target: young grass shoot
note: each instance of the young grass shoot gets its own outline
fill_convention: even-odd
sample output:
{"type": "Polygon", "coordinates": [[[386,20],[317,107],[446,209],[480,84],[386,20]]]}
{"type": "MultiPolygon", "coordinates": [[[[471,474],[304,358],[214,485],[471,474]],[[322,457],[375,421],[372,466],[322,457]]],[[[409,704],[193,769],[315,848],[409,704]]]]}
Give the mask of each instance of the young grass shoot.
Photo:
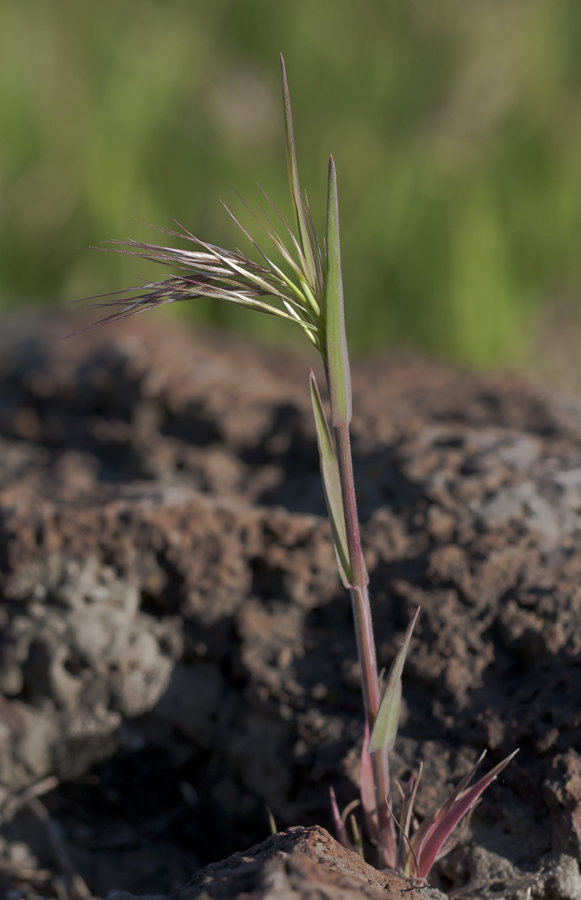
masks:
{"type": "MultiPolygon", "coordinates": [[[[414,804],[422,769],[412,775],[394,810],[388,756],[394,746],[398,727],[404,662],[420,610],[413,617],[386,679],[379,681],[366,567],[360,538],[349,431],[352,412],[352,394],[343,302],[337,181],[334,159],[329,159],[326,230],[323,241],[316,234],[306,196],[300,188],[290,101],[284,62],[281,55],[281,70],[287,163],[294,222],[294,231],[265,194],[265,205],[256,212],[246,207],[269,251],[227,210],[259,255],[260,264],[241,254],[209,244],[185,230],[159,229],[170,236],[185,239],[193,249],[182,249],[132,241],[115,241],[116,251],[138,256],[173,269],[176,274],[142,288],[120,292],[97,304],[114,310],[97,324],[114,321],[169,303],[211,296],[293,322],[319,351],[323,361],[330,404],[330,419],[326,414],[314,373],[310,372],[310,388],[324,490],[342,584],[350,591],[361,676],[365,723],[361,762],[361,803],[367,840],[375,848],[377,868],[396,871],[420,885],[425,883],[433,864],[451,847],[451,834],[473,807],[482,793],[512,759],[513,753],[472,786],[468,787],[482,757],[445,802],[413,830],[414,804]]],[[[352,812],[354,802],[341,815],[331,789],[331,805],[338,841],[363,855],[364,838],[352,812]]]]}

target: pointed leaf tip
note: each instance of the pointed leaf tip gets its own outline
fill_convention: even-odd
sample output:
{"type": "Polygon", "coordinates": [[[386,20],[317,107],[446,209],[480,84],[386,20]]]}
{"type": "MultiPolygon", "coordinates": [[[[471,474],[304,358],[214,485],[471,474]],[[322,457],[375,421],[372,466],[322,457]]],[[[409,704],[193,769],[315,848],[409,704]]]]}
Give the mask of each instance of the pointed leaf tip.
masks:
{"type": "Polygon", "coordinates": [[[336,426],[350,422],[352,413],[350,369],[345,326],[340,247],[338,197],[336,173],[333,158],[330,156],[329,165],[327,206],[327,229],[326,233],[327,253],[326,314],[327,355],[328,375],[333,425],[336,426]]]}
{"type": "Polygon", "coordinates": [[[336,839],[341,845],[347,849],[353,849],[346,832],[345,826],[341,817],[335,795],[334,789],[331,785],[329,789],[330,795],[331,807],[333,820],[336,833],[336,839]]]}
{"type": "Polygon", "coordinates": [[[301,248],[305,259],[306,273],[312,286],[314,287],[316,267],[306,213],[300,186],[296,153],[290,96],[287,79],[284,59],[281,53],[281,76],[287,162],[289,185],[296,227],[301,248]]]}
{"type": "Polygon", "coordinates": [[[404,664],[412,634],[420,612],[419,605],[408,626],[403,640],[389,671],[380,706],[371,736],[369,749],[371,754],[381,751],[388,751],[393,748],[397,734],[402,690],[401,681],[404,664]]]}
{"type": "Polygon", "coordinates": [[[432,820],[432,827],[426,831],[425,838],[419,849],[418,855],[419,870],[417,874],[421,879],[426,878],[435,862],[441,848],[454,829],[474,805],[484,791],[498,776],[514,757],[518,753],[517,749],[494,767],[489,773],[482,778],[473,786],[463,791],[455,802],[442,817],[438,818],[439,810],[432,820]]]}

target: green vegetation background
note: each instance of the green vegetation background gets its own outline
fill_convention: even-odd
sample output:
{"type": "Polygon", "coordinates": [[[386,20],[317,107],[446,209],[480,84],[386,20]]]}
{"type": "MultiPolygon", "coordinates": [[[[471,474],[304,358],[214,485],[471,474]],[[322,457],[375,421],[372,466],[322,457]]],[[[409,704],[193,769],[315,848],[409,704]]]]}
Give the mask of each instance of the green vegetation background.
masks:
{"type": "MultiPolygon", "coordinates": [[[[83,249],[114,237],[157,238],[134,219],[168,227],[174,217],[208,241],[228,246],[242,244],[218,199],[236,206],[235,188],[249,200],[260,200],[257,181],[289,217],[279,93],[278,50],[285,53],[292,95],[302,180],[315,211],[323,211],[327,155],[332,151],[338,165],[346,294],[352,346],[361,351],[380,345],[405,344],[477,364],[518,361],[526,355],[539,308],[576,298],[581,292],[581,2],[575,0],[153,0],[5,0],[0,5],[0,299],[4,305],[62,301],[128,286],[163,274],[132,259],[83,249]]],[[[273,338],[280,334],[278,322],[205,301],[189,304],[188,315],[273,338]]]]}

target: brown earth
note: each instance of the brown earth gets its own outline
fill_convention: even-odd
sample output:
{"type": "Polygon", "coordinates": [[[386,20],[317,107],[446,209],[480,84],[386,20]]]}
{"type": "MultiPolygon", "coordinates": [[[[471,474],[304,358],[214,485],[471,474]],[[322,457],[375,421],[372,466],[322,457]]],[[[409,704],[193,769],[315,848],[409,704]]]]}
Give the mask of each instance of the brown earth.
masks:
{"type": "MultiPolygon", "coordinates": [[[[362,716],[349,602],[338,581],[323,499],[309,405],[305,357],[261,349],[215,334],[159,330],[154,322],[85,333],[63,343],[50,343],[68,326],[39,319],[5,319],[0,336],[0,552],[2,641],[0,663],[0,795],[5,821],[0,832],[0,876],[11,897],[57,896],[55,855],[28,806],[17,801],[25,789],[53,773],[61,784],[43,798],[77,870],[100,897],[114,889],[163,894],[187,880],[193,871],[267,837],[267,804],[279,826],[329,824],[328,789],[333,784],[343,805],[356,796],[362,716]]],[[[404,675],[404,714],[392,762],[395,777],[402,779],[423,759],[426,773],[418,796],[418,815],[425,815],[486,747],[491,765],[518,746],[521,752],[477,808],[470,832],[438,866],[431,883],[445,890],[490,881],[487,892],[525,890],[517,879],[547,869],[531,889],[533,898],[581,896],[581,670],[581,399],[507,375],[477,375],[398,354],[355,365],[353,434],[356,477],[380,662],[388,666],[415,605],[423,606],[404,675]]]]}
{"type": "Polygon", "coordinates": [[[311,897],[338,900],[436,900],[442,900],[442,895],[434,891],[417,890],[405,880],[392,873],[382,873],[366,863],[355,852],[344,848],[319,826],[295,827],[283,833],[274,835],[247,851],[234,854],[224,861],[209,865],[195,874],[188,883],[172,893],[172,900],[229,900],[235,895],[256,898],[277,897],[281,900],[311,897]]]}

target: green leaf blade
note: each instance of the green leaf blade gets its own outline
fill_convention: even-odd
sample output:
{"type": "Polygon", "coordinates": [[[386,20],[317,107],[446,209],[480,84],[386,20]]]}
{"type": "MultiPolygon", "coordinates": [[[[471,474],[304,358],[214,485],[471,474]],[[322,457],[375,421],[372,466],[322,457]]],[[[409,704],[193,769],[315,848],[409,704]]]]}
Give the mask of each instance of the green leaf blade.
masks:
{"type": "Polygon", "coordinates": [[[352,415],[351,379],[345,327],[340,248],[338,202],[336,172],[332,156],[329,162],[329,173],[327,207],[327,270],[326,293],[326,343],[329,387],[331,399],[332,422],[335,427],[350,422],[352,415]]]}
{"type": "Polygon", "coordinates": [[[296,225],[300,238],[301,248],[304,255],[308,278],[313,287],[316,283],[316,267],[307,218],[301,193],[298,171],[290,97],[283,54],[280,54],[285,134],[285,138],[289,184],[296,225]]]}
{"type": "Polygon", "coordinates": [[[370,753],[385,752],[393,748],[397,734],[402,691],[401,679],[406,656],[414,627],[421,609],[418,607],[406,631],[403,641],[391,666],[375,723],[371,735],[369,749],[370,753]]]}
{"type": "Polygon", "coordinates": [[[310,378],[311,398],[316,429],[321,471],[325,496],[342,583],[348,589],[351,585],[351,573],[348,550],[339,468],[330,432],[314,374],[311,369],[310,378]]]}

